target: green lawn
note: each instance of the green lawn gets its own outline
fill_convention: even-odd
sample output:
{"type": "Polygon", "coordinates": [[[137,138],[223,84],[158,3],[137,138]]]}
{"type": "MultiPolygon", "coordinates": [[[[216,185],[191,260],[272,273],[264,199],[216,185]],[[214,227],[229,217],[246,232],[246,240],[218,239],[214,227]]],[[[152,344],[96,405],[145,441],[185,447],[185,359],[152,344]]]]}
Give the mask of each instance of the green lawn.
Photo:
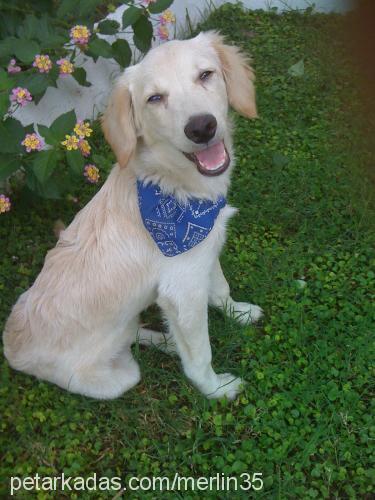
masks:
{"type": "MultiPolygon", "coordinates": [[[[1,369],[0,470],[2,498],[7,496],[10,476],[59,475],[85,476],[95,472],[100,476],[175,476],[213,476],[217,473],[240,477],[243,472],[263,474],[264,488],[257,492],[221,492],[220,498],[365,498],[372,497],[374,485],[373,467],[374,407],[371,397],[371,366],[374,325],[375,254],[374,207],[373,186],[365,173],[374,160],[364,129],[374,138],[374,121],[364,115],[354,68],[342,41],[347,21],[339,16],[261,13],[245,13],[233,5],[213,13],[202,29],[217,28],[252,54],[256,71],[259,119],[252,122],[236,117],[235,141],[237,149],[237,164],[230,193],[230,201],[241,210],[231,223],[222,262],[236,300],[250,300],[262,306],[266,316],[258,327],[242,327],[213,310],[210,314],[210,330],[216,370],[234,372],[249,381],[243,393],[235,402],[205,400],[182,375],[178,361],[154,350],[133,349],[143,371],[142,383],[116,401],[100,402],[64,392],[59,388],[11,370],[3,360],[1,369]],[[304,73],[293,77],[287,69],[304,59],[304,73]],[[303,277],[307,285],[302,289],[296,280],[303,277]]],[[[16,297],[31,285],[42,265],[46,250],[54,245],[53,224],[58,217],[68,223],[76,212],[98,189],[90,186],[78,190],[79,204],[67,200],[45,201],[14,194],[12,211],[0,217],[0,331],[16,297]]],[[[168,494],[170,498],[219,498],[219,494],[193,491],[168,494]]],[[[108,493],[64,493],[59,498],[108,498],[108,493]]],[[[109,158],[98,128],[96,136],[96,155],[109,158]]],[[[163,498],[165,493],[142,493],[142,498],[163,498]]],[[[153,322],[159,322],[156,310],[145,315],[153,322]]],[[[30,498],[36,494],[23,491],[19,498],[30,498]]],[[[50,498],[45,492],[37,498],[50,498]]]]}

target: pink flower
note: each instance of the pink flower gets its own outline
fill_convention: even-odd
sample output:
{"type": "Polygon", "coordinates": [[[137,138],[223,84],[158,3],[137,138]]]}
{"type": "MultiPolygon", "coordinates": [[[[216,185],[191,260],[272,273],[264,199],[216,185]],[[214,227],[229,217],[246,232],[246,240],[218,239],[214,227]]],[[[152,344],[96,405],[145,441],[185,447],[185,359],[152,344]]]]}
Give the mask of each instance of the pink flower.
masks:
{"type": "Polygon", "coordinates": [[[0,214],[10,211],[11,205],[10,199],[3,194],[0,194],[0,214]]]}
{"type": "Polygon", "coordinates": [[[38,151],[42,150],[45,145],[44,139],[35,133],[31,133],[33,134],[26,134],[25,138],[24,139],[21,143],[25,147],[27,152],[38,151]]]}
{"type": "Polygon", "coordinates": [[[91,150],[91,146],[89,145],[88,141],[82,138],[80,138],[78,142],[78,147],[82,154],[82,155],[86,157],[90,155],[91,150]]]}
{"type": "Polygon", "coordinates": [[[63,59],[59,59],[56,63],[60,68],[60,73],[59,71],[60,76],[65,76],[69,75],[74,72],[74,67],[72,63],[67,59],[65,58],[61,58],[63,59]]]}
{"type": "Polygon", "coordinates": [[[174,24],[176,21],[176,19],[172,11],[168,9],[169,10],[164,11],[159,17],[159,20],[160,24],[164,25],[170,23],[170,24],[174,24]]]}
{"type": "Polygon", "coordinates": [[[95,165],[91,164],[87,164],[84,168],[84,175],[86,178],[88,182],[96,184],[99,180],[100,177],[99,170],[95,165]]]}
{"type": "Polygon", "coordinates": [[[91,33],[89,29],[85,26],[83,25],[77,25],[73,27],[72,27],[70,31],[71,42],[78,45],[85,45],[88,43],[91,33]]]}
{"type": "Polygon", "coordinates": [[[157,33],[160,39],[163,40],[168,40],[169,36],[169,31],[166,25],[159,25],[158,28],[157,33]]]}
{"type": "Polygon", "coordinates": [[[32,66],[38,68],[39,72],[42,73],[47,73],[51,70],[52,66],[52,62],[49,57],[48,55],[36,55],[32,66]]]}
{"type": "Polygon", "coordinates": [[[12,93],[10,96],[10,101],[12,102],[16,102],[22,106],[20,107],[23,107],[28,104],[28,102],[32,101],[32,97],[29,91],[25,88],[19,87],[15,87],[17,88],[12,89],[12,93]]]}
{"type": "Polygon", "coordinates": [[[13,73],[17,73],[21,71],[21,67],[16,65],[16,61],[15,59],[11,59],[8,65],[7,69],[8,73],[13,74],[13,73]]]}

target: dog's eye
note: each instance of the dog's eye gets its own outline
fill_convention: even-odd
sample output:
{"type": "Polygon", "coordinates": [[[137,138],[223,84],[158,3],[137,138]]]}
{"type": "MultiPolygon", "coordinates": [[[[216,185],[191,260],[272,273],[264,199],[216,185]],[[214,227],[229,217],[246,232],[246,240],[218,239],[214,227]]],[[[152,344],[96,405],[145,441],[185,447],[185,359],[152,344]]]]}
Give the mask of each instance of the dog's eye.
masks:
{"type": "Polygon", "coordinates": [[[163,97],[163,96],[159,94],[157,94],[150,96],[147,100],[147,102],[152,103],[154,103],[162,101],[163,97]]]}
{"type": "Polygon", "coordinates": [[[203,72],[202,72],[199,77],[200,80],[202,81],[206,81],[213,73],[213,71],[207,70],[203,72]]]}

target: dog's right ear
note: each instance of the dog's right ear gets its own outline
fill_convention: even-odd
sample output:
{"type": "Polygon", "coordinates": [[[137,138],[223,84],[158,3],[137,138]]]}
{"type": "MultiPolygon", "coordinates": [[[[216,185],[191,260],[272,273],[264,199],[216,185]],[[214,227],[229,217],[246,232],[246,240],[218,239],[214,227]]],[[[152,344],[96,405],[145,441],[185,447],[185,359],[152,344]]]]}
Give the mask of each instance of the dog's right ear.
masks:
{"type": "Polygon", "coordinates": [[[137,140],[132,105],[131,95],[125,80],[123,76],[116,81],[106,109],[102,118],[102,128],[106,139],[112,148],[115,154],[120,167],[125,167],[135,151],[137,140]]]}

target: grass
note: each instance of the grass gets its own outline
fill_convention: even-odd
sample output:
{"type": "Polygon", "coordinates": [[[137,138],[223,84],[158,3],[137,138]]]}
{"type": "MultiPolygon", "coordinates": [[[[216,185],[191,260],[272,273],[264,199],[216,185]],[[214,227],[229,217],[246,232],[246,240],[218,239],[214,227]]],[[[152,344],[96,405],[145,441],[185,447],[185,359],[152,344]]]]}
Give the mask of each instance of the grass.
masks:
{"type": "MultiPolygon", "coordinates": [[[[178,361],[156,351],[134,348],[143,373],[142,383],[116,401],[99,402],[65,392],[56,387],[15,372],[3,360],[1,374],[1,477],[4,498],[8,493],[10,476],[59,475],[87,476],[95,472],[100,476],[172,476],[176,473],[195,477],[222,474],[239,477],[243,473],[262,472],[265,486],[259,492],[175,492],[170,498],[250,498],[371,498],[374,490],[373,403],[371,396],[371,366],[374,323],[374,194],[365,169],[375,160],[363,129],[374,130],[370,117],[364,122],[358,82],[343,40],[346,20],[339,16],[303,15],[292,12],[281,16],[260,12],[245,13],[237,6],[225,6],[212,14],[202,29],[217,28],[253,55],[257,76],[259,119],[251,122],[236,116],[237,165],[229,198],[241,211],[232,222],[222,260],[235,299],[258,302],[265,310],[264,322],[256,327],[242,327],[213,310],[209,316],[215,368],[232,371],[249,381],[242,395],[233,402],[204,400],[182,375],[178,361]],[[303,58],[304,74],[292,77],[287,70],[303,58]],[[307,285],[302,289],[296,280],[304,277],[307,285]]],[[[58,217],[67,222],[95,191],[95,186],[79,190],[78,206],[69,201],[48,202],[15,195],[13,211],[0,219],[1,256],[0,261],[0,330],[17,296],[31,285],[42,265],[46,250],[54,245],[53,224],[58,217]]],[[[98,132],[96,150],[107,166],[111,157],[98,132]]],[[[59,498],[89,498],[93,493],[59,492],[59,498]]],[[[141,498],[162,498],[166,493],[143,492],[141,498]]],[[[107,498],[119,493],[96,492],[94,498],[107,498]]],[[[148,312],[149,319],[157,322],[157,311],[148,312]]],[[[38,498],[50,498],[47,493],[39,492],[38,498]]]]}

